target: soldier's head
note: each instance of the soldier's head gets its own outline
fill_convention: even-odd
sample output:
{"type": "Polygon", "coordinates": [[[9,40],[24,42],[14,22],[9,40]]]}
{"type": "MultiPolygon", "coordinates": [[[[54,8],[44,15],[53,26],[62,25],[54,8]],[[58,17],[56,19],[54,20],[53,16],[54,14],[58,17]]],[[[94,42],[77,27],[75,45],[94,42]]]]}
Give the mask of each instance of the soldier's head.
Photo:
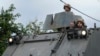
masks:
{"type": "Polygon", "coordinates": [[[77,25],[80,29],[81,28],[84,26],[84,22],[82,21],[77,21],[77,25]]]}
{"type": "Polygon", "coordinates": [[[64,6],[64,10],[67,11],[71,11],[71,6],[69,4],[65,4],[64,6]]]}

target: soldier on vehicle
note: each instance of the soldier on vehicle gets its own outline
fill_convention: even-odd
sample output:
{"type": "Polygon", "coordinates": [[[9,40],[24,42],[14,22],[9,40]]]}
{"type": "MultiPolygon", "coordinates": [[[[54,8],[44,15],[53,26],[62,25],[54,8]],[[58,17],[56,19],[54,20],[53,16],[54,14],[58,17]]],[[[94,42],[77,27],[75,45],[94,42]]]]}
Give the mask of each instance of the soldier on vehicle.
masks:
{"type": "MultiPolygon", "coordinates": [[[[73,19],[72,16],[74,15],[72,11],[71,13],[71,6],[69,4],[65,4],[63,8],[66,14],[67,18],[66,19],[74,21],[71,19],[73,19]]],[[[66,30],[70,28],[73,28],[74,26],[74,22],[69,23],[70,25],[66,27],[62,27],[57,29],[59,31],[64,31],[64,28],[66,30]]],[[[63,19],[62,18],[62,20],[63,20],[63,19]]]]}
{"type": "MultiPolygon", "coordinates": [[[[71,12],[71,6],[69,4],[65,4],[64,7],[65,12],[71,12]]],[[[68,27],[73,28],[75,27],[75,22],[73,21],[71,23],[70,21],[70,26],[68,27]]],[[[73,13],[73,15],[74,15],[74,14],[73,13]]]]}
{"type": "Polygon", "coordinates": [[[76,26],[78,28],[84,28],[85,26],[84,20],[82,19],[77,19],[76,26]]]}

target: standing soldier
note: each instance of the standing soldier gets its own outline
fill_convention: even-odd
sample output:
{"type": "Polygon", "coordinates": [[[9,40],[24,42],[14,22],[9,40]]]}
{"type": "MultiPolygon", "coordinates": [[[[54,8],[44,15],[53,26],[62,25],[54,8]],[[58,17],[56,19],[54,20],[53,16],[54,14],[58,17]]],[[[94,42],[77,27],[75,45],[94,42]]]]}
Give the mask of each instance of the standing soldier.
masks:
{"type": "MultiPolygon", "coordinates": [[[[64,7],[65,12],[71,12],[71,6],[69,4],[65,4],[64,7]]],[[[70,22],[70,26],[68,27],[73,28],[75,27],[75,23],[76,22],[72,21],[70,22]]],[[[74,15],[73,12],[72,15],[74,15]]]]}
{"type": "MultiPolygon", "coordinates": [[[[64,12],[62,12],[62,16],[60,17],[65,16],[65,18],[59,18],[61,19],[60,23],[62,20],[63,25],[62,23],[63,27],[57,28],[58,31],[63,31],[70,28],[73,28],[74,26],[73,16],[74,16],[73,12],[71,12],[71,6],[69,4],[65,4],[63,8],[64,10],[64,12]]],[[[60,24],[60,26],[61,26],[61,25],[60,24]]]]}

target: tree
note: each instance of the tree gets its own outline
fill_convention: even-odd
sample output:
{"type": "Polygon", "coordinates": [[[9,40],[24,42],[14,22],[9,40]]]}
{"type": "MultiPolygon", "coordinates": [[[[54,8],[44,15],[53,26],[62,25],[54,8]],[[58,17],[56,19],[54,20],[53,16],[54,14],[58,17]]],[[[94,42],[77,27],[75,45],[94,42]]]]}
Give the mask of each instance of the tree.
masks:
{"type": "Polygon", "coordinates": [[[18,23],[17,26],[20,33],[20,34],[25,35],[27,34],[26,29],[26,27],[25,29],[22,23],[18,23]]]}
{"type": "Polygon", "coordinates": [[[24,28],[23,24],[19,23],[14,23],[14,21],[21,15],[18,13],[15,14],[14,11],[16,9],[12,3],[11,6],[9,8],[5,10],[2,8],[0,14],[0,56],[1,56],[4,51],[5,50],[7,46],[6,47],[6,42],[8,39],[9,38],[10,38],[12,33],[16,33],[17,35],[20,34],[26,35],[27,34],[37,34],[41,33],[41,25],[44,23],[40,22],[38,24],[38,20],[36,20],[32,22],[31,22],[25,27],[24,28]]]}
{"type": "Polygon", "coordinates": [[[2,7],[0,14],[0,56],[1,56],[1,55],[5,49],[6,47],[5,42],[10,36],[13,32],[16,33],[19,31],[17,24],[14,23],[15,20],[17,20],[15,19],[21,15],[18,13],[14,14],[14,10],[16,9],[12,3],[9,8],[6,10],[5,11],[2,7]]]}
{"type": "Polygon", "coordinates": [[[34,20],[36,21],[31,22],[26,26],[26,30],[27,34],[37,34],[41,33],[41,28],[40,28],[43,23],[41,22],[38,23],[38,20],[34,20]]]}

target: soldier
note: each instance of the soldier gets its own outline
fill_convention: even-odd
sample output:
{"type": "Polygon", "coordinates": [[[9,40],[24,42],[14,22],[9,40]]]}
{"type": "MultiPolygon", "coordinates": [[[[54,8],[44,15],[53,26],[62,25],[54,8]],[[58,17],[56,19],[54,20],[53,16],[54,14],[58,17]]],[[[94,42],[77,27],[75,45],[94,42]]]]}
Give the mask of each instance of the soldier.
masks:
{"type": "MultiPolygon", "coordinates": [[[[69,4],[65,4],[64,7],[65,12],[71,12],[71,6],[69,4]]],[[[70,25],[69,28],[74,28],[75,26],[75,24],[73,20],[71,23],[70,21],[70,25]]],[[[73,13],[73,15],[74,15],[74,14],[73,13]]]]}
{"type": "Polygon", "coordinates": [[[79,28],[84,28],[85,27],[84,20],[82,19],[78,19],[76,23],[76,27],[79,28]]]}
{"type": "MultiPolygon", "coordinates": [[[[66,22],[67,22],[67,20],[69,21],[72,20],[74,18],[72,17],[74,15],[73,12],[71,12],[71,6],[69,4],[65,4],[63,8],[65,12],[62,12],[65,13],[66,16],[67,16],[67,20],[66,19],[62,19],[62,20],[66,20],[66,22]]],[[[67,23],[67,25],[70,24],[69,26],[66,27],[62,27],[57,29],[58,31],[63,31],[70,28],[71,27],[72,28],[74,26],[74,22],[71,22],[71,23],[67,23]]],[[[65,22],[65,21],[64,22],[65,22]]],[[[65,26],[65,25],[64,26],[65,26]]]]}
{"type": "Polygon", "coordinates": [[[86,28],[87,27],[85,23],[83,18],[82,17],[78,15],[74,15],[75,28],[86,28]]]}

